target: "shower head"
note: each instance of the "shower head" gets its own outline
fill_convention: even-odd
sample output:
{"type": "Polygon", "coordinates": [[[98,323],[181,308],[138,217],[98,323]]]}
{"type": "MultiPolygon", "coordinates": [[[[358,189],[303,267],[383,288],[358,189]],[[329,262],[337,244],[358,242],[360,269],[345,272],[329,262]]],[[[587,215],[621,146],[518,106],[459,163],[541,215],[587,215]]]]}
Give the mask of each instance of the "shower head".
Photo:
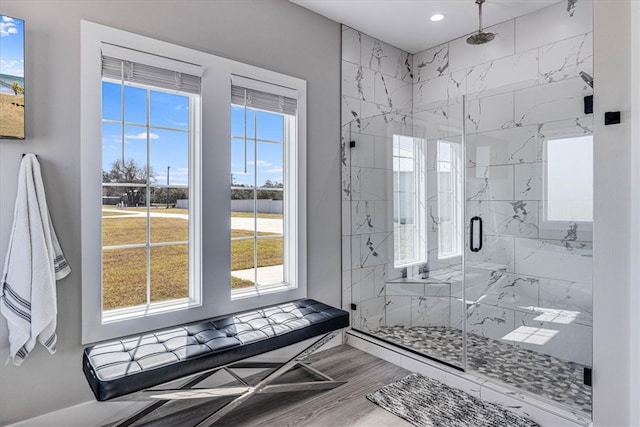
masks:
{"type": "Polygon", "coordinates": [[[484,32],[482,26],[482,5],[486,0],[476,0],[476,4],[478,4],[479,10],[479,28],[478,33],[474,34],[467,38],[467,43],[473,45],[478,45],[490,42],[495,38],[495,33],[484,32]]]}
{"type": "Polygon", "coordinates": [[[593,77],[587,73],[583,71],[581,71],[580,70],[579,75],[585,82],[587,84],[593,89],[594,81],[593,77]]]}

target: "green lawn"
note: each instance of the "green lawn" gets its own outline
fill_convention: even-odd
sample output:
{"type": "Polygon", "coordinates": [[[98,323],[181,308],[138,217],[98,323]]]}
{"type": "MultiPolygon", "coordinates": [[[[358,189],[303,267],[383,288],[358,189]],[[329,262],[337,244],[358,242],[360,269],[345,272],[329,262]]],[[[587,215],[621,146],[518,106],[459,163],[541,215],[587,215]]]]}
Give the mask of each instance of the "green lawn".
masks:
{"type": "MultiPolygon", "coordinates": [[[[103,251],[103,308],[106,310],[144,304],[146,300],[146,248],[127,248],[125,249],[112,249],[103,251]]],[[[173,245],[152,248],[150,254],[151,276],[151,302],[188,297],[188,245],[173,245]]],[[[146,219],[142,217],[113,218],[113,212],[103,212],[103,246],[110,246],[133,244],[144,244],[146,240],[146,219]]],[[[188,221],[181,218],[163,218],[151,217],[151,243],[187,241],[188,237],[188,221]]],[[[283,237],[258,239],[258,267],[278,265],[283,264],[283,237]]],[[[231,241],[231,271],[253,268],[254,256],[254,239],[231,241]]],[[[253,286],[253,282],[231,277],[231,288],[239,288],[253,286]]],[[[247,230],[231,230],[231,237],[253,236],[252,232],[247,230]]],[[[158,212],[177,211],[185,213],[183,209],[158,209],[158,212]]],[[[143,208],[127,208],[123,211],[145,210],[143,208]]],[[[275,233],[257,233],[261,236],[268,236],[275,233]]]]}

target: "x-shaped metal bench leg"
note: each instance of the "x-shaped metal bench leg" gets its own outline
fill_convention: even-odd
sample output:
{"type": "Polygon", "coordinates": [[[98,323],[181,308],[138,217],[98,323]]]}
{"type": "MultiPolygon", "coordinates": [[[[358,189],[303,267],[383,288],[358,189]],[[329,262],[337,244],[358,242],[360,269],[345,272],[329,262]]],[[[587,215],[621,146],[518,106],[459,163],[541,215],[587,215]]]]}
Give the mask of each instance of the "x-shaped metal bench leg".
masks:
{"type": "Polygon", "coordinates": [[[142,409],[125,420],[117,424],[117,427],[128,426],[172,400],[195,399],[238,396],[208,416],[195,426],[200,427],[210,426],[227,414],[241,405],[253,396],[259,394],[330,389],[345,383],[346,382],[337,381],[304,363],[305,359],[337,335],[336,331],[323,336],[283,364],[241,362],[218,368],[199,375],[176,389],[151,389],[136,393],[132,400],[159,400],[142,409]],[[192,388],[197,384],[222,369],[226,371],[243,385],[237,386],[211,388],[192,388]],[[276,368],[255,385],[251,386],[232,370],[240,368],[275,368],[276,368]],[[299,367],[321,380],[281,384],[272,384],[275,380],[296,367],[299,367]]]}

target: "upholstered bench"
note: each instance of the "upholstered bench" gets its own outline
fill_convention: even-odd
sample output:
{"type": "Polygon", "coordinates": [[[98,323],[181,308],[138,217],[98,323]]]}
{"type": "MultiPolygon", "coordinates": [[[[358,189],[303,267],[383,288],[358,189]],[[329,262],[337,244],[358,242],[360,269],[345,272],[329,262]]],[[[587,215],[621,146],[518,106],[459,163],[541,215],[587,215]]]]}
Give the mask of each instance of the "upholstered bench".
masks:
{"type": "Polygon", "coordinates": [[[286,303],[146,334],[108,342],[85,348],[83,360],[83,370],[97,401],[105,401],[123,396],[130,400],[152,400],[156,401],[117,425],[129,425],[170,400],[227,396],[239,396],[198,424],[211,424],[255,394],[332,388],[342,384],[306,365],[304,359],[335,336],[339,330],[349,325],[349,316],[347,312],[310,299],[303,299],[286,303]],[[242,360],[303,341],[315,337],[319,337],[310,346],[284,363],[241,363],[242,360]],[[242,385],[207,389],[195,389],[191,387],[220,370],[226,370],[242,385]],[[290,384],[272,384],[273,380],[295,367],[302,368],[321,380],[290,384]],[[250,385],[231,369],[250,368],[272,368],[270,372],[256,384],[250,385]],[[169,390],[148,389],[181,378],[187,381],[178,388],[173,387],[169,390]]]}

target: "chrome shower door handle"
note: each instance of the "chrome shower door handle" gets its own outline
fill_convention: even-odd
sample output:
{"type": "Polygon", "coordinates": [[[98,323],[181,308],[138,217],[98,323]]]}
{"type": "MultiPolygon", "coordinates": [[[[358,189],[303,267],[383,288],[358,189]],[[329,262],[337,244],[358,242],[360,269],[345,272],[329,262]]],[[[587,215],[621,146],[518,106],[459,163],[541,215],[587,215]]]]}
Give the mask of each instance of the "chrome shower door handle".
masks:
{"type": "Polygon", "coordinates": [[[482,248],[483,232],[483,228],[482,219],[478,216],[474,216],[470,221],[470,250],[473,252],[479,252],[482,248]],[[477,236],[475,236],[476,232],[475,227],[475,223],[479,223],[478,224],[477,236]],[[476,245],[474,237],[477,237],[477,243],[476,245]]]}

